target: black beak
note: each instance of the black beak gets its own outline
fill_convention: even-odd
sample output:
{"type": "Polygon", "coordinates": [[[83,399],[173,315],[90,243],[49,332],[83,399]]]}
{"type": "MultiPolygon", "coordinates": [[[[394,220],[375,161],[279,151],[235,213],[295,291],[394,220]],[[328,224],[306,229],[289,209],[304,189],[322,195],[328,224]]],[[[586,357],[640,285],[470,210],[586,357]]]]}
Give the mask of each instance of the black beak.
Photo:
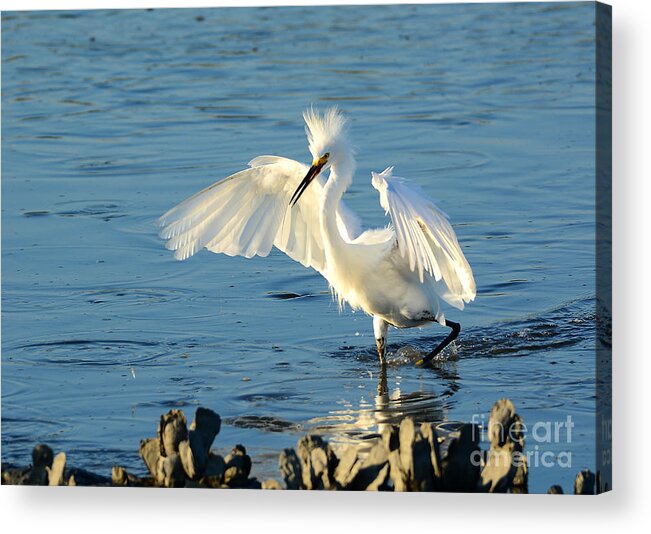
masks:
{"type": "Polygon", "coordinates": [[[301,182],[290,200],[290,206],[294,206],[302,195],[313,179],[319,174],[325,163],[320,162],[311,166],[303,180],[301,182]]]}

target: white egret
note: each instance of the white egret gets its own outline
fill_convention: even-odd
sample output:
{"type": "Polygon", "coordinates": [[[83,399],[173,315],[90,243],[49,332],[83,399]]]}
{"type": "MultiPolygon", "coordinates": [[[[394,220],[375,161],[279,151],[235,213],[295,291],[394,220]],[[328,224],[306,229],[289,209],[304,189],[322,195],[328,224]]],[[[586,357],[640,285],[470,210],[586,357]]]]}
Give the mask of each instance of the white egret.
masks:
{"type": "Polygon", "coordinates": [[[204,247],[212,252],[248,257],[267,256],[274,246],[305,266],[314,268],[327,280],[341,307],[345,301],[354,309],[360,309],[373,317],[373,329],[380,361],[384,364],[388,325],[399,328],[420,327],[436,321],[452,329],[449,335],[430,353],[417,363],[422,364],[429,362],[459,335],[460,325],[445,318],[440,301],[459,309],[475,298],[476,289],[472,271],[462,252],[447,216],[428,200],[420,188],[392,175],[392,166],[378,174],[372,172],[372,184],[379,192],[381,206],[392,221],[386,228],[362,230],[359,220],[346,206],[341,198],[352,181],[355,168],[354,149],[348,140],[346,118],[335,107],[322,114],[311,109],[303,114],[312,158],[312,166],[279,156],[258,156],[249,163],[250,168],[238,172],[204,189],[165,213],[158,221],[167,248],[174,251],[176,259],[185,260],[204,247]],[[322,174],[329,169],[327,180],[322,174]]]}

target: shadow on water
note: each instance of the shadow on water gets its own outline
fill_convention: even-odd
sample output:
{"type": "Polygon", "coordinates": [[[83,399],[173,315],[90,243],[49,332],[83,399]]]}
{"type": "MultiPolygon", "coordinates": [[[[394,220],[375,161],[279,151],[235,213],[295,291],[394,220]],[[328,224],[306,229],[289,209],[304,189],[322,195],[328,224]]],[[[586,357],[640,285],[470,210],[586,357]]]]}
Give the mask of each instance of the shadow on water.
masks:
{"type": "Polygon", "coordinates": [[[440,397],[433,392],[422,391],[404,392],[398,387],[390,391],[388,386],[387,375],[387,365],[378,365],[377,384],[377,390],[372,402],[361,401],[358,408],[351,405],[339,410],[332,411],[327,415],[313,418],[306,423],[306,429],[314,433],[326,435],[336,443],[347,443],[365,441],[376,439],[380,436],[384,428],[391,425],[398,425],[407,416],[412,417],[416,423],[446,420],[444,396],[440,397]]]}

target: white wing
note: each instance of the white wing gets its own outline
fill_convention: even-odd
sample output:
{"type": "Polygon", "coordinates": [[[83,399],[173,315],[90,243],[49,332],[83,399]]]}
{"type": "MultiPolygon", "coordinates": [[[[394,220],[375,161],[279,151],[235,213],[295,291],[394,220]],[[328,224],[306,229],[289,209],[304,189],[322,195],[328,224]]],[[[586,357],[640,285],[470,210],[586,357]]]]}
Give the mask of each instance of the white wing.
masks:
{"type": "MultiPolygon", "coordinates": [[[[324,183],[322,177],[316,177],[293,208],[288,208],[289,200],[308,170],[308,166],[292,160],[275,156],[260,156],[249,162],[250,167],[212,185],[189,198],[167,212],[158,221],[158,225],[163,227],[160,236],[167,240],[166,247],[174,251],[176,259],[183,260],[191,256],[204,247],[213,252],[252,257],[256,255],[267,256],[273,245],[305,266],[324,272],[326,261],[319,220],[320,202],[324,183]]],[[[340,232],[345,238],[353,239],[359,229],[354,216],[344,206],[338,214],[340,232]]]]}
{"type": "Polygon", "coordinates": [[[471,269],[459,246],[455,233],[449,222],[445,213],[440,210],[428,199],[417,185],[407,183],[404,179],[392,176],[393,167],[389,167],[380,174],[372,173],[372,185],[380,192],[380,202],[386,213],[390,215],[395,231],[399,250],[403,258],[408,257],[410,269],[418,274],[422,283],[426,272],[436,280],[445,282],[448,291],[442,297],[452,305],[463,309],[464,303],[474,300],[477,291],[471,269]]]}

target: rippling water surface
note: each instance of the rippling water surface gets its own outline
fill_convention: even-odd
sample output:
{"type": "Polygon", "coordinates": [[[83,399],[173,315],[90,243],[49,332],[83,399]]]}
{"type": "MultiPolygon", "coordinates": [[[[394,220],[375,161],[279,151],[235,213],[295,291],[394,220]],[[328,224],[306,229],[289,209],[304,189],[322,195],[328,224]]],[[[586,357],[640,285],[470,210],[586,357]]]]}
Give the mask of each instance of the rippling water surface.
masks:
{"type": "Polygon", "coordinates": [[[255,476],[277,476],[277,453],[307,431],[320,432],[337,444],[365,438],[408,414],[419,420],[450,422],[485,417],[495,399],[508,395],[528,424],[573,420],[571,443],[539,443],[539,451],[572,452],[572,468],[531,466],[530,490],[541,491],[558,482],[568,491],[578,469],[594,466],[595,417],[594,8],[592,3],[118,11],[4,12],[2,27],[2,459],[26,464],[36,441],[67,451],[71,465],[104,470],[117,463],[142,473],[138,441],[155,433],[158,415],[175,406],[191,414],[199,404],[215,409],[226,420],[215,446],[226,450],[241,441],[253,455],[255,476]],[[185,262],[175,262],[156,235],[153,220],[184,197],[237,170],[257,154],[275,153],[305,161],[309,160],[300,113],[308,105],[338,105],[350,116],[352,136],[359,150],[357,178],[346,199],[369,226],[386,224],[369,173],[389,165],[421,186],[450,215],[476,277],[478,299],[462,313],[447,311],[464,328],[454,350],[431,370],[413,367],[416,352],[432,348],[446,332],[437,327],[391,332],[388,376],[380,377],[370,318],[360,313],[339,312],[322,277],[275,251],[267,258],[248,260],[203,252],[185,262]]]}

